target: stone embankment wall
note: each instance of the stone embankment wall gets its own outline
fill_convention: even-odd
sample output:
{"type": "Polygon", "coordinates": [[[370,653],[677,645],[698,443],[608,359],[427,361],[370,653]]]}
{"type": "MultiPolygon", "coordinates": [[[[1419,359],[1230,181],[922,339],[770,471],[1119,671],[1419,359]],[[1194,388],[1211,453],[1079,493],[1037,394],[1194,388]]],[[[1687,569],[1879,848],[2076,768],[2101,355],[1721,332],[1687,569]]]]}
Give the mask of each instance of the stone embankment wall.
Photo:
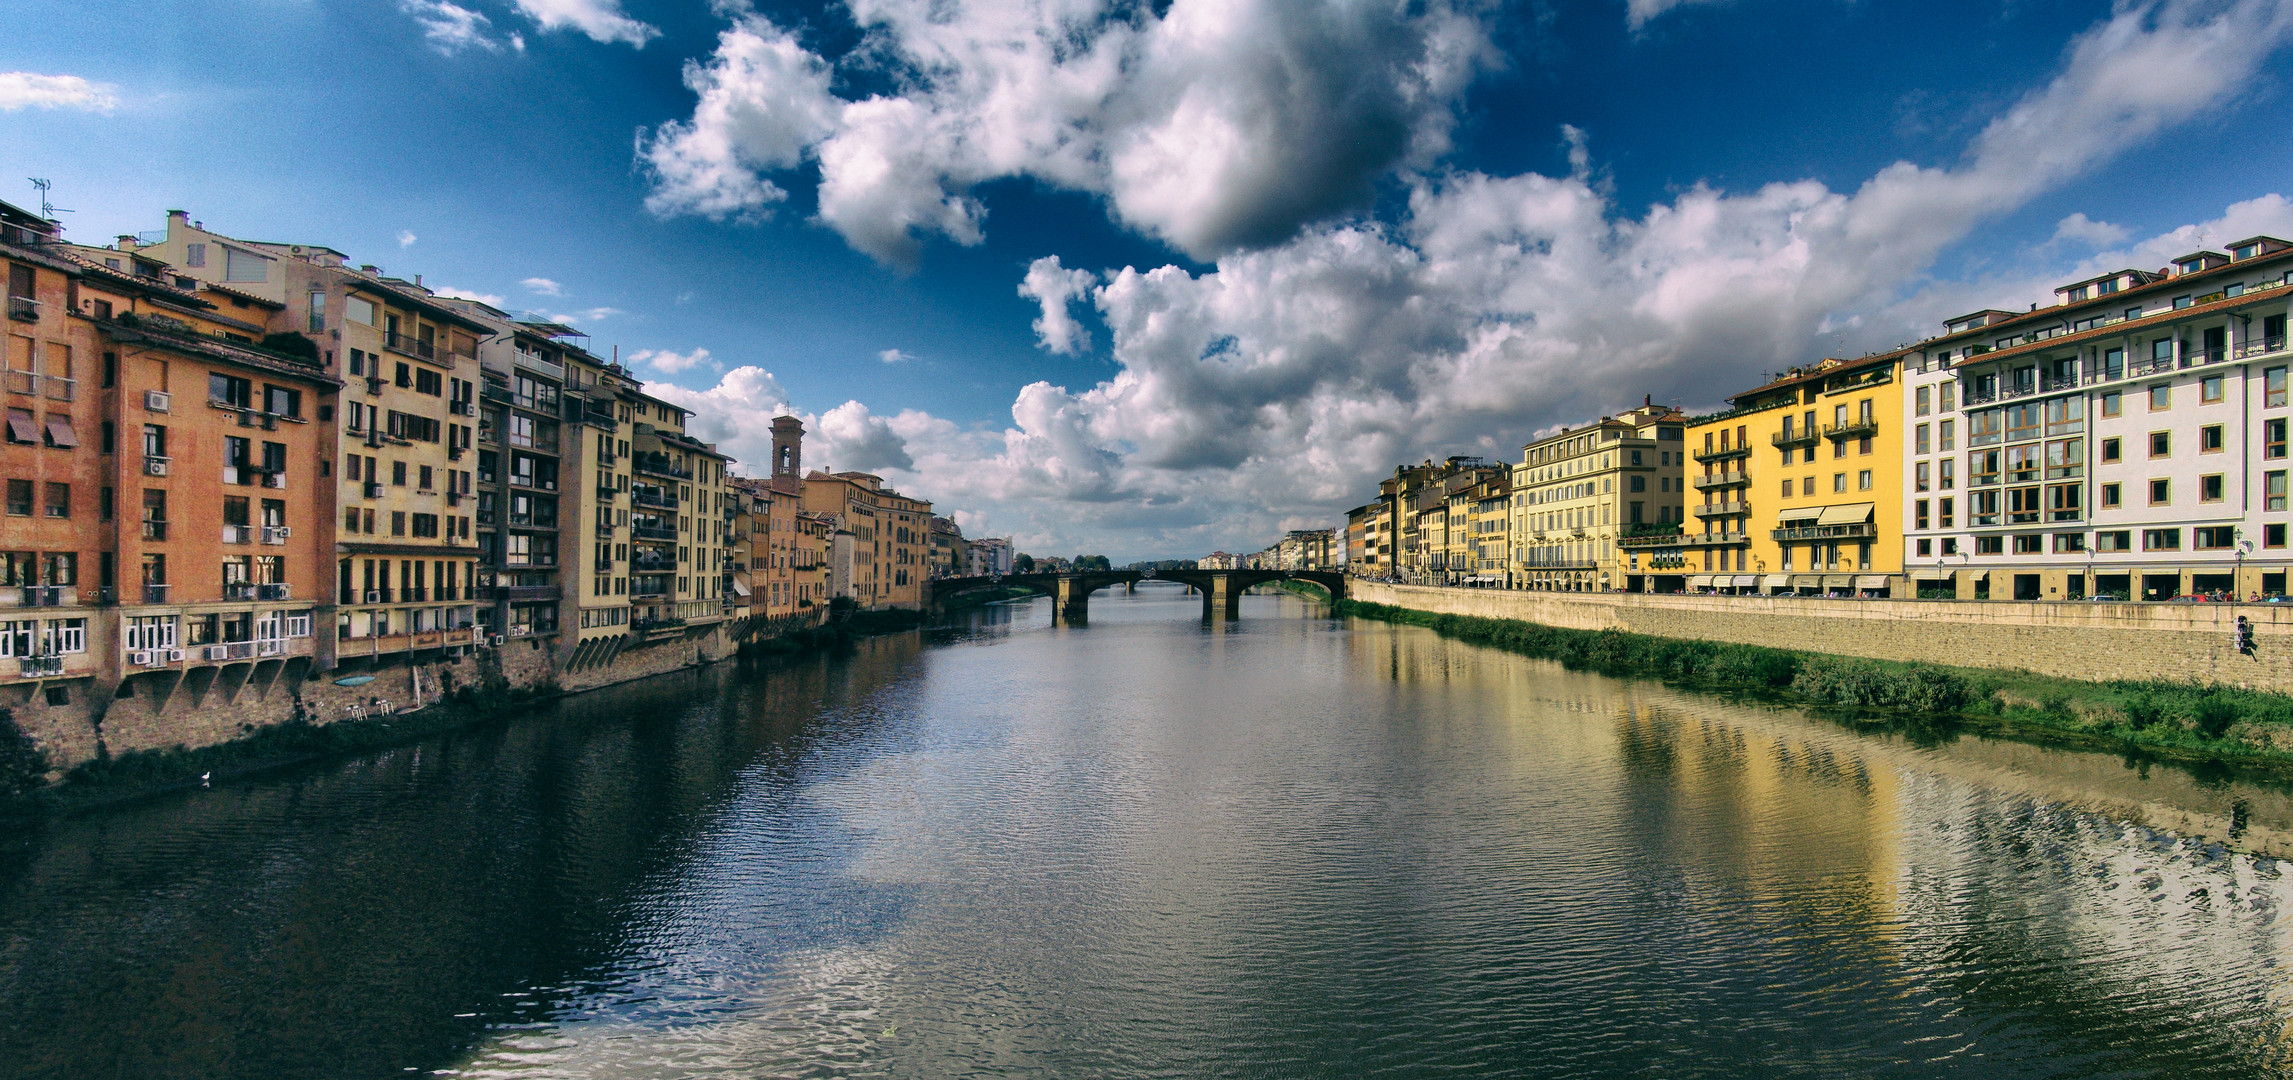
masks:
{"type": "Polygon", "coordinates": [[[1879,659],[2020,670],[2072,679],[2196,681],[2293,694],[2293,605],[2028,602],[1929,600],[1835,600],[1815,598],[1536,592],[1409,586],[1357,581],[1348,585],[1351,599],[1430,612],[1517,620],[1577,630],[1617,630],[1662,637],[1708,640],[1879,659]],[[2231,645],[2236,615],[2247,616],[2255,634],[2255,656],[2241,655],[2231,645]]]}
{"type": "Polygon", "coordinates": [[[516,638],[499,647],[473,649],[456,658],[439,651],[368,658],[348,653],[332,671],[312,672],[312,657],[300,656],[138,673],[121,683],[84,679],[64,683],[60,702],[29,687],[0,699],[18,724],[46,754],[50,767],[59,773],[99,755],[209,746],[247,737],[266,727],[299,721],[321,724],[402,712],[433,703],[455,689],[494,684],[518,688],[554,687],[570,691],[591,689],[726,659],[739,645],[724,625],[710,625],[637,643],[614,653],[609,660],[570,671],[560,669],[548,639],[516,638]],[[337,680],[371,675],[368,681],[346,687],[337,680]]]}

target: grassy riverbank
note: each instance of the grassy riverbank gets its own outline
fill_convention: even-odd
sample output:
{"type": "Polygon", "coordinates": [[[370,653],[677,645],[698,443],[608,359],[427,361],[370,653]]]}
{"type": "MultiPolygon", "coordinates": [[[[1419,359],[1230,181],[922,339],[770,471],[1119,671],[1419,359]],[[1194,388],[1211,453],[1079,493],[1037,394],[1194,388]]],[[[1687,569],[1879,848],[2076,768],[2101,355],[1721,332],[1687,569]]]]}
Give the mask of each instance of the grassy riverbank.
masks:
{"type": "Polygon", "coordinates": [[[1615,631],[1570,631],[1521,621],[1431,613],[1375,603],[1345,601],[1336,606],[1344,614],[1426,627],[1448,636],[1607,673],[1650,676],[1698,688],[1752,691],[1835,712],[1855,721],[1907,725],[1940,735],[1955,727],[2086,749],[2128,749],[2179,760],[2237,762],[2293,773],[2293,697],[2223,687],[2161,682],[2085,682],[2019,672],[1864,659],[1715,642],[1666,638],[1615,631]]]}

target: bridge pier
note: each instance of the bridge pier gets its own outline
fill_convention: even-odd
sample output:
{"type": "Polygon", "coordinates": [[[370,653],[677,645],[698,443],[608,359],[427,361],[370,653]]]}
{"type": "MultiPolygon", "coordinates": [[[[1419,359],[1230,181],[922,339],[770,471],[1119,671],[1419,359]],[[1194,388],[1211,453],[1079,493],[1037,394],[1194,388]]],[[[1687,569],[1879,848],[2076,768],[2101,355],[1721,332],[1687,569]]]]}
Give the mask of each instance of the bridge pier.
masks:
{"type": "Polygon", "coordinates": [[[1237,582],[1232,574],[1223,572],[1213,572],[1211,576],[1209,589],[1203,592],[1203,619],[1209,620],[1219,616],[1231,620],[1239,618],[1241,597],[1247,586],[1237,582]]]}
{"type": "Polygon", "coordinates": [[[1053,624],[1078,625],[1087,624],[1089,586],[1076,578],[1062,575],[1055,581],[1053,601],[1053,624]]]}

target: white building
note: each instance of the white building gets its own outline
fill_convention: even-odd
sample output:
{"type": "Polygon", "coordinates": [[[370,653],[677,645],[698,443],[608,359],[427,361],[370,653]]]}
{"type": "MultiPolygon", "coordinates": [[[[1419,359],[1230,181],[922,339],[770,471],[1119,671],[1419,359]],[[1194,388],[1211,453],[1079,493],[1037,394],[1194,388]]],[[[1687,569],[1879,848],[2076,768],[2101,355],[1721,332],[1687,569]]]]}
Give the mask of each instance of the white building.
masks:
{"type": "Polygon", "coordinates": [[[1014,550],[1010,538],[976,538],[967,544],[965,572],[967,576],[996,576],[1007,575],[1013,572],[1014,550]]]}
{"type": "Polygon", "coordinates": [[[1945,333],[1907,358],[1904,557],[1907,571],[1926,593],[2001,599],[2065,600],[2095,595],[2154,601],[2197,592],[2278,593],[2288,584],[2287,511],[2288,313],[2293,304],[2293,243],[2256,236],[2221,251],[2194,252],[2159,273],[2125,270],[2063,286],[2055,305],[2022,313],[1983,311],[1950,320],[1945,333]]]}

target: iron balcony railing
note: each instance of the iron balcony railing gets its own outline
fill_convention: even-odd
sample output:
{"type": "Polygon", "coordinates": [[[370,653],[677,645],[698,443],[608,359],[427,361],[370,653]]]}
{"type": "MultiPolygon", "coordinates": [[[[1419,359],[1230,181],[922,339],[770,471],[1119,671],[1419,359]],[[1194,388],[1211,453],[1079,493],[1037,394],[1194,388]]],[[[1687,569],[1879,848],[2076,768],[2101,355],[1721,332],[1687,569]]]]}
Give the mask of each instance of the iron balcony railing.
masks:
{"type": "Polygon", "coordinates": [[[402,333],[385,332],[385,348],[405,354],[427,359],[435,359],[435,347],[431,342],[423,341],[402,333]]]}
{"type": "Polygon", "coordinates": [[[1748,504],[1742,500],[1711,503],[1693,507],[1691,511],[1700,517],[1716,517],[1740,515],[1748,513],[1748,504]]]}
{"type": "Polygon", "coordinates": [[[1864,522],[1846,525],[1785,527],[1772,530],[1771,537],[1780,542],[1819,540],[1875,540],[1879,534],[1875,523],[1864,522]]]}
{"type": "Polygon", "coordinates": [[[1712,489],[1743,485],[1748,483],[1748,474],[1741,471],[1732,471],[1728,472],[1692,477],[1692,485],[1700,491],[1712,489]]]}
{"type": "Polygon", "coordinates": [[[2250,341],[2238,347],[2236,355],[2239,360],[2287,351],[2288,340],[2284,335],[2255,341],[2250,341]]]}
{"type": "Polygon", "coordinates": [[[54,676],[61,676],[64,671],[64,657],[60,655],[33,655],[19,658],[20,676],[28,678],[54,676]]]}
{"type": "Polygon", "coordinates": [[[1874,436],[1878,430],[1877,418],[1867,417],[1843,423],[1827,424],[1824,430],[1824,437],[1835,441],[1848,439],[1874,436]]]}
{"type": "Polygon", "coordinates": [[[1695,461],[1699,463],[1707,463],[1745,457],[1750,453],[1749,447],[1744,444],[1732,447],[1723,447],[1716,450],[1701,452],[1692,455],[1695,461]]]}
{"type": "Polygon", "coordinates": [[[1786,429],[1771,435],[1771,442],[1775,447],[1790,448],[1811,445],[1821,437],[1814,428],[1801,428],[1799,429],[1786,429]]]}

